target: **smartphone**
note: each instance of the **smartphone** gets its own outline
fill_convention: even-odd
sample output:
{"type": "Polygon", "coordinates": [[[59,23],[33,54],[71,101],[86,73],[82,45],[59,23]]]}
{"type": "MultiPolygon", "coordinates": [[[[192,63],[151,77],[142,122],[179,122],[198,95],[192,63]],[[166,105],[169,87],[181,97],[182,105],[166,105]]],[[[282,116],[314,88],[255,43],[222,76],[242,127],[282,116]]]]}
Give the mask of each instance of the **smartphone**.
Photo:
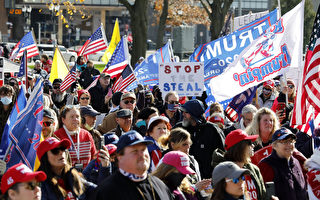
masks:
{"type": "Polygon", "coordinates": [[[275,191],[274,182],[266,182],[265,185],[266,189],[266,193],[267,197],[268,200],[271,199],[272,195],[275,196],[275,191]]]}
{"type": "Polygon", "coordinates": [[[104,136],[100,136],[101,140],[100,147],[100,149],[103,149],[103,147],[105,144],[105,137],[104,136]]]}
{"type": "Polygon", "coordinates": [[[285,108],[286,106],[284,102],[278,102],[277,109],[278,110],[282,111],[283,114],[285,112],[285,108]]]}

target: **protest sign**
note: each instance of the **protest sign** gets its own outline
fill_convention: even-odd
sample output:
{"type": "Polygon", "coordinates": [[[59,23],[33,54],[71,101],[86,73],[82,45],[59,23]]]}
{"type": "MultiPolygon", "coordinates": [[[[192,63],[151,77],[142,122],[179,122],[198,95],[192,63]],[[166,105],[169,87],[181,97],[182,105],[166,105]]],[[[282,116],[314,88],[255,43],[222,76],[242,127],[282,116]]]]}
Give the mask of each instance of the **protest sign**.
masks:
{"type": "Polygon", "coordinates": [[[204,78],[203,80],[204,67],[203,63],[195,62],[181,62],[177,63],[165,63],[159,64],[159,87],[162,92],[163,98],[168,92],[175,91],[181,96],[201,96],[204,86],[204,78]]]}

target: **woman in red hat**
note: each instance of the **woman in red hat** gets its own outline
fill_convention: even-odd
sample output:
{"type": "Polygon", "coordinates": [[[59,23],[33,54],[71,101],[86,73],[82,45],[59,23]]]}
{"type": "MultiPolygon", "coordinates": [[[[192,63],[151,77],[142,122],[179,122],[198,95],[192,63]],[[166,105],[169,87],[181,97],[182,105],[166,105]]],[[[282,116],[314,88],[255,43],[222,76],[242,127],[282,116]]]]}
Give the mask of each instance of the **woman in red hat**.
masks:
{"type": "Polygon", "coordinates": [[[2,176],[1,183],[1,191],[3,195],[0,199],[11,200],[38,200],[42,199],[41,196],[40,182],[46,180],[47,176],[43,171],[34,172],[29,168],[25,164],[19,163],[9,168],[6,173],[2,176]]]}
{"type": "Polygon", "coordinates": [[[77,91],[78,95],[78,101],[80,106],[86,106],[90,105],[91,99],[90,93],[86,90],[82,89],[77,91]]]}
{"type": "Polygon", "coordinates": [[[71,145],[70,141],[66,139],[59,141],[57,138],[50,137],[40,143],[37,149],[37,155],[40,161],[40,166],[38,170],[44,171],[47,175],[47,179],[41,186],[42,196],[42,200],[72,200],[80,198],[84,198],[95,188],[94,184],[86,181],[78,171],[70,166],[67,161],[67,155],[66,151],[71,145]]]}
{"type": "Polygon", "coordinates": [[[253,142],[260,136],[256,135],[249,135],[245,132],[240,129],[236,129],[227,135],[225,141],[225,148],[226,152],[222,152],[219,148],[214,152],[212,160],[212,164],[214,167],[220,163],[224,161],[231,161],[238,165],[241,168],[248,169],[251,173],[245,176],[245,183],[251,200],[267,200],[266,194],[266,190],[262,176],[259,169],[256,165],[252,164],[250,157],[253,156],[253,142]]]}

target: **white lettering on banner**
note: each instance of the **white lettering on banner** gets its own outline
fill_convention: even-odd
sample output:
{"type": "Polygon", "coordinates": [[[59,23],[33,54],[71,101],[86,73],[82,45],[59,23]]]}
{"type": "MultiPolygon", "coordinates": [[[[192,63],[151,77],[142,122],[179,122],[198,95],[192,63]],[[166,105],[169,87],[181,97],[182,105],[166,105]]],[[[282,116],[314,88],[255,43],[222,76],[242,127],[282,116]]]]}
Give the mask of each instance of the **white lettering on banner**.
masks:
{"type": "Polygon", "coordinates": [[[193,62],[180,62],[178,63],[163,63],[159,64],[159,87],[162,92],[163,98],[169,91],[176,91],[179,96],[201,96],[204,86],[204,81],[203,77],[204,71],[204,67],[203,63],[193,62]]]}
{"type": "Polygon", "coordinates": [[[248,180],[246,181],[248,189],[250,190],[255,189],[255,185],[252,179],[250,180],[248,180]]]}
{"type": "Polygon", "coordinates": [[[263,154],[263,155],[268,156],[269,154],[268,149],[266,149],[266,150],[263,154]]]}
{"type": "Polygon", "coordinates": [[[251,177],[252,176],[246,175],[245,178],[245,182],[249,196],[251,200],[255,200],[259,199],[257,197],[257,189],[254,182],[251,177]]]}

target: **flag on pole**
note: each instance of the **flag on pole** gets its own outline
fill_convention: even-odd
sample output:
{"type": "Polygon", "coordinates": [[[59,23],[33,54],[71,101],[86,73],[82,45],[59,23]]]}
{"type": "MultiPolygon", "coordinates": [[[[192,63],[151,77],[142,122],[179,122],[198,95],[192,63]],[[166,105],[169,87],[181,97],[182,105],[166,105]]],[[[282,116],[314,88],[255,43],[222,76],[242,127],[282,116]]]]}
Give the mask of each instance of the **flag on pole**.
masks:
{"type": "Polygon", "coordinates": [[[61,84],[60,87],[61,92],[63,92],[69,88],[73,82],[75,82],[77,77],[76,66],[77,65],[74,65],[65,78],[61,84]]]}
{"type": "Polygon", "coordinates": [[[114,26],[112,37],[108,47],[104,54],[101,60],[107,64],[113,53],[121,39],[120,35],[120,31],[119,27],[118,18],[117,18],[115,23],[114,26]]]}
{"type": "Polygon", "coordinates": [[[21,77],[26,76],[27,72],[27,52],[26,49],[23,53],[21,61],[19,70],[18,77],[21,77]]]}
{"type": "Polygon", "coordinates": [[[124,69],[130,62],[129,59],[129,53],[128,48],[127,41],[126,37],[122,37],[111,57],[104,69],[102,73],[106,73],[110,74],[111,78],[118,77],[124,69]]]}
{"type": "Polygon", "coordinates": [[[294,8],[283,16],[274,24],[265,31],[265,33],[252,42],[238,57],[234,62],[230,64],[226,70],[220,75],[211,79],[209,85],[212,94],[214,94],[215,100],[219,102],[229,99],[251,87],[258,85],[258,84],[271,79],[279,75],[288,72],[291,66],[300,66],[302,55],[304,11],[304,0],[294,8]]]}
{"type": "Polygon", "coordinates": [[[79,51],[78,54],[78,56],[85,56],[85,57],[96,52],[103,50],[107,48],[108,44],[105,34],[102,24],[94,33],[85,43],[79,51]]]}
{"type": "Polygon", "coordinates": [[[53,59],[51,71],[49,80],[51,83],[55,80],[53,79],[61,78],[62,80],[65,78],[69,71],[69,69],[59,49],[59,48],[56,47],[53,59]]]}
{"type": "Polygon", "coordinates": [[[125,90],[129,85],[135,81],[136,81],[136,78],[130,65],[128,64],[119,77],[114,84],[112,88],[113,92],[116,92],[125,90]]]}
{"type": "Polygon", "coordinates": [[[12,60],[19,59],[23,54],[24,50],[27,50],[27,53],[28,57],[26,58],[30,58],[34,56],[39,55],[39,51],[37,47],[36,42],[33,36],[33,32],[31,31],[25,35],[16,45],[12,51],[11,54],[10,59],[12,60]]]}
{"type": "Polygon", "coordinates": [[[34,169],[36,158],[36,150],[39,144],[41,135],[42,128],[43,110],[43,81],[38,79],[34,88],[28,100],[25,108],[18,114],[17,119],[13,125],[12,129],[9,133],[9,137],[13,143],[13,147],[9,157],[11,157],[7,164],[8,168],[22,161],[25,164],[31,169],[34,169]]]}
{"type": "Polygon", "coordinates": [[[312,107],[318,112],[320,112],[320,92],[319,94],[320,86],[320,80],[319,76],[320,70],[319,63],[320,65],[320,5],[318,9],[315,20],[314,19],[313,31],[311,35],[305,58],[305,62],[304,67],[300,76],[297,94],[295,103],[292,115],[291,125],[301,125],[306,124],[309,120],[310,116],[308,116],[308,110],[314,110],[310,107],[312,107]]]}
{"type": "Polygon", "coordinates": [[[27,103],[27,100],[25,95],[26,93],[24,85],[22,85],[16,101],[8,119],[3,132],[2,135],[0,147],[0,159],[4,160],[5,159],[5,155],[7,151],[7,150],[10,146],[9,145],[11,141],[9,138],[9,133],[12,129],[13,125],[16,121],[18,113],[24,109],[27,103]]]}

